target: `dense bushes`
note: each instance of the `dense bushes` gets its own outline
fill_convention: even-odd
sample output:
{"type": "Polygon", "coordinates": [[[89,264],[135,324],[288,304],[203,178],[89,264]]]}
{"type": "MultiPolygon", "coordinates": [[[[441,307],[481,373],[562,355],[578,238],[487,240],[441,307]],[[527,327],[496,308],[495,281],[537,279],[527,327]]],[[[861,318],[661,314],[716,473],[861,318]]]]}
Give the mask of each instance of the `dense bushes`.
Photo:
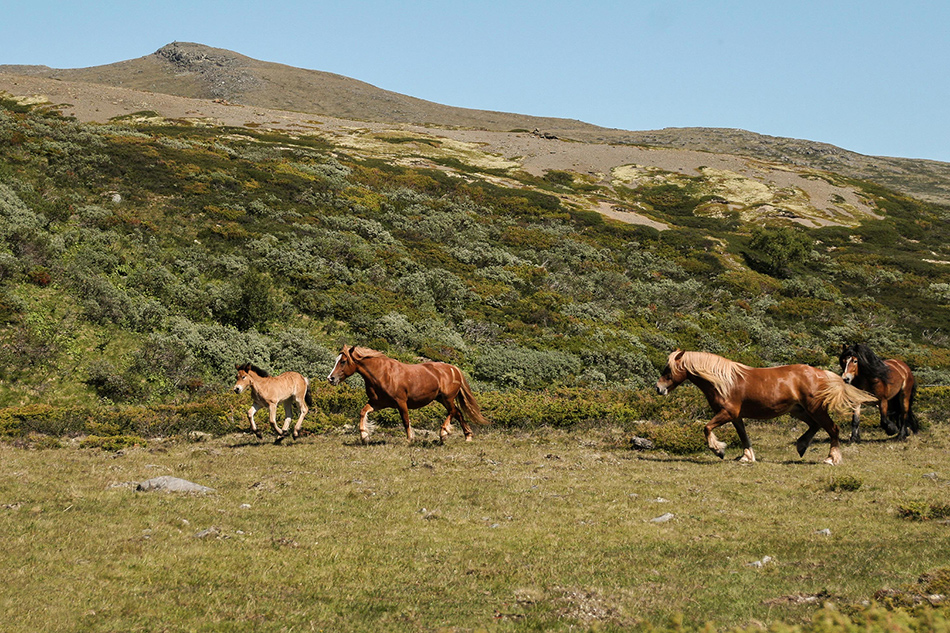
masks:
{"type": "Polygon", "coordinates": [[[700,180],[678,176],[673,184],[657,180],[611,193],[674,223],[671,231],[621,225],[566,204],[547,191],[576,189],[579,181],[567,172],[550,172],[547,180],[506,172],[523,186],[500,186],[495,174],[452,159],[445,163],[466,176],[350,156],[319,139],[179,126],[87,126],[45,112],[0,108],[0,137],[14,141],[0,146],[0,374],[18,379],[0,386],[0,403],[73,401],[87,404],[171,403],[226,387],[236,362],[252,361],[277,371],[293,369],[323,377],[341,342],[364,344],[406,359],[423,357],[456,363],[490,389],[537,389],[557,387],[642,388],[673,347],[707,349],[755,365],[802,361],[829,366],[842,339],[862,335],[885,355],[914,355],[930,383],[947,383],[950,357],[939,353],[949,277],[942,267],[924,260],[942,256],[945,210],[874,190],[891,217],[848,230],[753,229],[693,214],[705,201],[700,180]],[[71,317],[50,315],[55,305],[68,306],[71,317]]]}

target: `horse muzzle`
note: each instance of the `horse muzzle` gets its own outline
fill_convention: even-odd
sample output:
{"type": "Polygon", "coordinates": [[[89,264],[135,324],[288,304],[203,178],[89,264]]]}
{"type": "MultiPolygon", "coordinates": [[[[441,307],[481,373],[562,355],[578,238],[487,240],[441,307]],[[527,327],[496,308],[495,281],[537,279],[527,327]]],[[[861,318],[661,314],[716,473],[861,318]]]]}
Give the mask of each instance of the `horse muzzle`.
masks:
{"type": "Polygon", "coordinates": [[[234,387],[233,391],[235,394],[239,394],[242,393],[243,389],[244,388],[237,386],[239,387],[234,387]]]}
{"type": "Polygon", "coordinates": [[[332,375],[328,377],[328,382],[333,386],[338,386],[341,382],[340,378],[332,375]]]}
{"type": "Polygon", "coordinates": [[[658,383],[655,387],[658,394],[664,396],[668,394],[668,388],[659,384],[658,383]]]}

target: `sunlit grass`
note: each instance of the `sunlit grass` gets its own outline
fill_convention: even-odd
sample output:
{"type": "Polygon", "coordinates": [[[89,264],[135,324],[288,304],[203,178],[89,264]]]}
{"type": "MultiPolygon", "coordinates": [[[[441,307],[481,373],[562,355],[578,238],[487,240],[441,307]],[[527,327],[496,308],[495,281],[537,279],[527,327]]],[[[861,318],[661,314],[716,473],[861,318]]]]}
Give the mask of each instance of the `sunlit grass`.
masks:
{"type": "Polygon", "coordinates": [[[454,439],[444,446],[423,442],[408,447],[396,430],[378,429],[373,446],[359,446],[351,435],[320,435],[278,447],[237,434],[202,443],[156,441],[118,454],[75,447],[31,451],[0,445],[0,529],[5,536],[0,562],[7,578],[0,589],[0,609],[6,630],[430,630],[441,627],[501,630],[568,630],[571,626],[621,628],[643,622],[666,624],[671,614],[682,613],[687,624],[739,625],[808,619],[818,606],[783,600],[790,595],[817,595],[843,606],[859,604],[881,589],[904,586],[950,559],[947,526],[937,521],[912,521],[899,517],[900,505],[940,503],[948,491],[950,433],[942,425],[902,445],[872,435],[864,444],[844,447],[844,465],[834,469],[819,463],[826,449],[820,444],[799,461],[791,444],[796,434],[789,424],[759,424],[751,428],[760,462],[746,466],[704,455],[686,457],[628,451],[610,430],[574,434],[544,429],[528,433],[489,431],[469,444],[454,439]],[[129,484],[164,474],[177,476],[217,489],[206,496],[135,492],[129,484]],[[833,478],[846,476],[862,482],[857,490],[834,490],[833,478]],[[674,517],[663,523],[652,521],[668,512],[674,517]]]}

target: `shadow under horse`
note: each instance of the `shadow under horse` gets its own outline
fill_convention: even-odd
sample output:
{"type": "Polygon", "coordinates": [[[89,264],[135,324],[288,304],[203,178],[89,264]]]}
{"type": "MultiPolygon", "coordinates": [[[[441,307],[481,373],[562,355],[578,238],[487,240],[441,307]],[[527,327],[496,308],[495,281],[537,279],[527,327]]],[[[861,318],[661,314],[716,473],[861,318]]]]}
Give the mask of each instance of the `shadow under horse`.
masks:
{"type": "MultiPolygon", "coordinates": [[[[896,359],[881,360],[866,344],[843,345],[839,360],[842,371],[842,377],[845,382],[874,395],[880,412],[880,426],[889,435],[897,435],[898,439],[903,440],[912,432],[919,433],[919,423],[913,411],[913,402],[916,396],[916,380],[909,366],[903,361],[896,359]]],[[[850,442],[860,441],[860,405],[853,410],[850,442]]]]}
{"type": "Polygon", "coordinates": [[[834,466],[841,462],[839,428],[830,416],[829,411],[849,412],[862,403],[874,401],[874,396],[849,385],[833,372],[802,364],[763,368],[754,368],[710,353],[675,350],[669,357],[656,386],[657,392],[664,396],[688,379],[705,394],[715,416],[704,427],[708,448],[724,459],[726,444],[718,440],[714,432],[719,426],[732,421],[744,450],[738,461],[754,462],[755,458],[745,428],[744,419],[771,419],[786,413],[805,422],[809,427],[796,442],[797,453],[802,457],[819,429],[824,429],[830,437],[830,454],[823,462],[834,466]]]}
{"type": "Polygon", "coordinates": [[[355,373],[359,373],[364,381],[368,402],[360,412],[359,428],[362,444],[368,443],[367,417],[372,411],[390,408],[396,408],[402,417],[408,440],[412,441],[414,437],[409,418],[409,410],[423,407],[436,400],[445,407],[448,414],[440,429],[440,441],[444,441],[452,430],[451,420],[456,419],[462,427],[466,441],[471,441],[473,434],[468,422],[483,425],[489,424],[488,420],[483,416],[465,377],[460,369],[447,363],[430,361],[416,364],[408,364],[388,357],[381,352],[363,347],[344,345],[328,378],[329,382],[336,387],[355,373]]]}

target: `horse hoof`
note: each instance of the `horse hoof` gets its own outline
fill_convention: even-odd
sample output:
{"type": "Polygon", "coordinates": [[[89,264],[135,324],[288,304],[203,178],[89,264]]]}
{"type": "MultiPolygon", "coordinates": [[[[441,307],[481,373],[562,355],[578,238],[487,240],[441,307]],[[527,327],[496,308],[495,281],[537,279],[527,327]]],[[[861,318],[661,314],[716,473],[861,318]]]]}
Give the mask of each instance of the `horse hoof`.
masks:
{"type": "Polygon", "coordinates": [[[284,435],[280,435],[275,439],[274,444],[277,445],[281,444],[283,440],[285,437],[284,435]]]}
{"type": "Polygon", "coordinates": [[[262,433],[258,431],[259,432],[254,432],[254,433],[259,440],[263,439],[263,435],[262,433]]]}
{"type": "Polygon", "coordinates": [[[466,435],[465,437],[465,441],[468,442],[472,442],[473,440],[473,436],[471,435],[466,435]]]}
{"type": "Polygon", "coordinates": [[[362,444],[364,445],[368,445],[369,443],[369,437],[368,433],[362,433],[360,439],[362,444]]]}

